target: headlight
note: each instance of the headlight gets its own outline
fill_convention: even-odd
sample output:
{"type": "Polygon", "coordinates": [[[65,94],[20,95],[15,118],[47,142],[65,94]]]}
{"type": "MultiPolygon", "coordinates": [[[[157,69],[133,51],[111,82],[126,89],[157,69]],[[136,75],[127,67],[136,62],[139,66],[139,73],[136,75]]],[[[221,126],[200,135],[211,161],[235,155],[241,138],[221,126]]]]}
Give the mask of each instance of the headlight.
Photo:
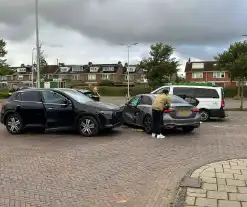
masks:
{"type": "Polygon", "coordinates": [[[112,117],[113,113],[112,111],[100,111],[101,114],[105,116],[107,116],[110,117],[108,116],[112,117]]]}

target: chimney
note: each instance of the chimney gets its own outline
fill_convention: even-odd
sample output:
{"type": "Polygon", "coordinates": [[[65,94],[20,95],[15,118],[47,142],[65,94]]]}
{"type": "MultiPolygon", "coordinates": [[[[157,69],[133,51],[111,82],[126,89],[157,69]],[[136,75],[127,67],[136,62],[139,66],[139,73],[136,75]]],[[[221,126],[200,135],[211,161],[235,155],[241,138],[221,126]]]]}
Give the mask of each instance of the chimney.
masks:
{"type": "Polygon", "coordinates": [[[188,60],[188,63],[192,62],[191,61],[190,57],[188,60]]]}

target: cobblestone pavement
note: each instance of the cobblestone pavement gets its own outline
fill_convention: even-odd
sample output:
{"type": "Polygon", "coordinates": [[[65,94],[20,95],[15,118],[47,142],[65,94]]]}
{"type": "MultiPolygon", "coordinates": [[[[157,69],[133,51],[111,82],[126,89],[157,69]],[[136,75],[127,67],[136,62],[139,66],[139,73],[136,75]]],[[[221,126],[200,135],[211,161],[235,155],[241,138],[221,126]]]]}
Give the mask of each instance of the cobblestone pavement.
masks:
{"type": "Polygon", "coordinates": [[[67,133],[29,134],[15,136],[9,135],[1,124],[0,129],[0,206],[66,206],[71,207],[75,206],[84,207],[168,207],[173,200],[178,184],[187,171],[214,161],[247,157],[247,126],[247,117],[245,112],[229,112],[229,118],[226,122],[216,121],[202,124],[201,128],[190,134],[185,135],[181,132],[169,132],[166,139],[154,139],[144,133],[127,128],[121,128],[111,133],[92,138],[85,138],[67,133]],[[237,125],[234,127],[228,126],[237,125]]]}
{"type": "Polygon", "coordinates": [[[191,177],[195,178],[199,178],[202,180],[202,184],[201,188],[187,188],[187,193],[185,203],[186,207],[204,206],[213,207],[247,207],[247,159],[234,159],[230,160],[224,161],[208,164],[203,166],[196,170],[192,173],[191,177]]]}

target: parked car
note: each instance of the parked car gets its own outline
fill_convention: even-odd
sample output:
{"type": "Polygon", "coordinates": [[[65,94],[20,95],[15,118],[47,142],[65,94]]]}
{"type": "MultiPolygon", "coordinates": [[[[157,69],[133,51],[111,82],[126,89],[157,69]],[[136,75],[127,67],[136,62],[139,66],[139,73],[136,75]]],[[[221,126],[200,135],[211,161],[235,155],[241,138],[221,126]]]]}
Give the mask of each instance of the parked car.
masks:
{"type": "Polygon", "coordinates": [[[185,96],[192,97],[196,98],[198,100],[198,104],[197,107],[200,111],[201,117],[201,121],[206,121],[210,119],[211,118],[224,118],[227,116],[225,112],[225,107],[224,92],[222,87],[203,86],[185,85],[167,85],[159,88],[150,93],[152,94],[156,94],[165,89],[169,90],[169,94],[171,94],[176,95],[181,97],[185,96]]]}
{"type": "Polygon", "coordinates": [[[26,128],[33,127],[39,129],[40,131],[44,131],[48,129],[71,129],[79,131],[84,136],[92,136],[96,135],[101,131],[105,129],[112,129],[122,124],[122,112],[119,106],[94,101],[85,95],[84,95],[73,89],[66,89],[26,89],[15,92],[6,102],[2,104],[1,115],[1,123],[5,125],[7,130],[12,134],[19,134],[26,128]]]}
{"type": "Polygon", "coordinates": [[[99,95],[94,94],[92,91],[82,89],[77,91],[79,91],[79,92],[83,94],[96,101],[100,101],[100,99],[99,95]]]}
{"type": "MultiPolygon", "coordinates": [[[[185,132],[191,132],[196,128],[200,127],[200,116],[199,109],[185,101],[185,100],[177,96],[173,95],[169,95],[171,102],[171,107],[167,109],[164,109],[163,121],[164,125],[163,129],[168,129],[181,128],[185,132]]],[[[134,97],[122,107],[123,111],[123,118],[125,123],[138,126],[144,128],[145,132],[151,133],[152,119],[152,104],[154,101],[156,95],[152,94],[142,94],[134,97]]]]}

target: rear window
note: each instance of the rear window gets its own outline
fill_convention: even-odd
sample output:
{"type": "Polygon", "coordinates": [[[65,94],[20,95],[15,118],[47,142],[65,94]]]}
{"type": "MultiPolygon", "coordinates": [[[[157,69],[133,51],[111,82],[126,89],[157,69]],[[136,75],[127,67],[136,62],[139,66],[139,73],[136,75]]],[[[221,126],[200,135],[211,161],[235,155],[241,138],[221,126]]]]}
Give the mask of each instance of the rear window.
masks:
{"type": "Polygon", "coordinates": [[[195,93],[194,97],[199,98],[219,98],[219,95],[216,89],[199,88],[198,88],[194,88],[194,93],[195,93]]]}
{"type": "Polygon", "coordinates": [[[17,92],[16,92],[14,93],[13,93],[9,99],[9,101],[21,101],[21,93],[17,92]]]}
{"type": "Polygon", "coordinates": [[[183,99],[177,96],[169,96],[169,97],[171,101],[171,103],[184,103],[188,104],[188,102],[187,102],[183,99]]]}

